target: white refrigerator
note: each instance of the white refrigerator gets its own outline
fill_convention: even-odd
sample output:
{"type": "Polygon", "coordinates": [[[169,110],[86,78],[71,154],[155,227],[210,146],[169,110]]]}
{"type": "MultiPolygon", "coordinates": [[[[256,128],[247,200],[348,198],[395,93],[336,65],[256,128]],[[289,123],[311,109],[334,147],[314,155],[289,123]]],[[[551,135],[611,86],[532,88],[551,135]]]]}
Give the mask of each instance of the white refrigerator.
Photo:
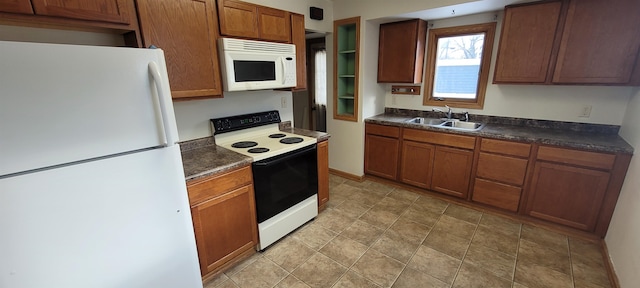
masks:
{"type": "Polygon", "coordinates": [[[194,235],[180,153],[176,125],[163,52],[158,49],[144,49],[8,42],[0,42],[0,288],[52,287],[202,287],[194,235]]]}

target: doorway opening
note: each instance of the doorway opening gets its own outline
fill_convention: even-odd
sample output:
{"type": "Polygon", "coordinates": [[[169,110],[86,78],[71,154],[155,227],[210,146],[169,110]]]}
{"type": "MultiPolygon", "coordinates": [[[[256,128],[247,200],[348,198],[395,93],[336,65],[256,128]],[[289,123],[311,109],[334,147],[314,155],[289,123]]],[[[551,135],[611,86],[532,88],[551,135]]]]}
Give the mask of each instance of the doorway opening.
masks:
{"type": "Polygon", "coordinates": [[[326,132],[326,126],[327,88],[327,72],[326,49],[324,34],[307,32],[306,49],[307,57],[307,90],[293,92],[294,124],[295,128],[301,128],[310,130],[326,132]]]}

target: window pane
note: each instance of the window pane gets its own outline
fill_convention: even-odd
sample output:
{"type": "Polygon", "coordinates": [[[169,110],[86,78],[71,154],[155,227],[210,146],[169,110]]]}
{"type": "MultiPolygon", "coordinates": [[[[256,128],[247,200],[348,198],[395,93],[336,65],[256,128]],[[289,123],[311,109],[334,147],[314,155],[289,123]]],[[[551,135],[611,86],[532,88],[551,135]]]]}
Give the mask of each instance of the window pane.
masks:
{"type": "Polygon", "coordinates": [[[467,35],[450,37],[442,37],[438,38],[436,63],[434,81],[433,97],[444,98],[467,99],[475,99],[476,95],[479,77],[482,52],[485,33],[467,35]]]}

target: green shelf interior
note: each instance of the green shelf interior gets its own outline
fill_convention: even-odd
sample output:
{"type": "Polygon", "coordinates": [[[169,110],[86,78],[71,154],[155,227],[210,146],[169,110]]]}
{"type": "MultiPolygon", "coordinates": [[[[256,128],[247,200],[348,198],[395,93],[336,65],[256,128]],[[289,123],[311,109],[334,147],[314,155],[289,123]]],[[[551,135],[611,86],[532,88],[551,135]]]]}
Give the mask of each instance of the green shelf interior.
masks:
{"type": "Polygon", "coordinates": [[[354,116],[355,101],[354,90],[355,86],[356,52],[357,46],[356,39],[357,37],[356,24],[354,23],[338,26],[337,35],[337,45],[338,49],[336,58],[337,64],[337,72],[338,78],[337,83],[337,115],[354,116]]]}

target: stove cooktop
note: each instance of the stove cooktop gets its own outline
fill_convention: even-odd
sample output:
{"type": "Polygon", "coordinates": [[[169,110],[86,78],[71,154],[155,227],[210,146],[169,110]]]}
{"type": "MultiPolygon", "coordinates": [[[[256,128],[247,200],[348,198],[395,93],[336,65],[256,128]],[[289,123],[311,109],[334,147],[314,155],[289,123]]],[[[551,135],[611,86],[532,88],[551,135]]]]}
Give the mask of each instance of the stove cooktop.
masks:
{"type": "Polygon", "coordinates": [[[255,162],[282,154],[315,144],[318,141],[314,138],[280,131],[277,124],[275,125],[265,126],[231,132],[214,136],[217,145],[253,158],[255,162]],[[273,137],[274,134],[278,134],[278,137],[273,137]]]}
{"type": "Polygon", "coordinates": [[[279,111],[269,111],[212,119],[211,120],[215,140],[217,145],[251,157],[256,161],[262,160],[315,144],[318,141],[314,138],[285,132],[279,130],[280,117],[279,111]]]}

